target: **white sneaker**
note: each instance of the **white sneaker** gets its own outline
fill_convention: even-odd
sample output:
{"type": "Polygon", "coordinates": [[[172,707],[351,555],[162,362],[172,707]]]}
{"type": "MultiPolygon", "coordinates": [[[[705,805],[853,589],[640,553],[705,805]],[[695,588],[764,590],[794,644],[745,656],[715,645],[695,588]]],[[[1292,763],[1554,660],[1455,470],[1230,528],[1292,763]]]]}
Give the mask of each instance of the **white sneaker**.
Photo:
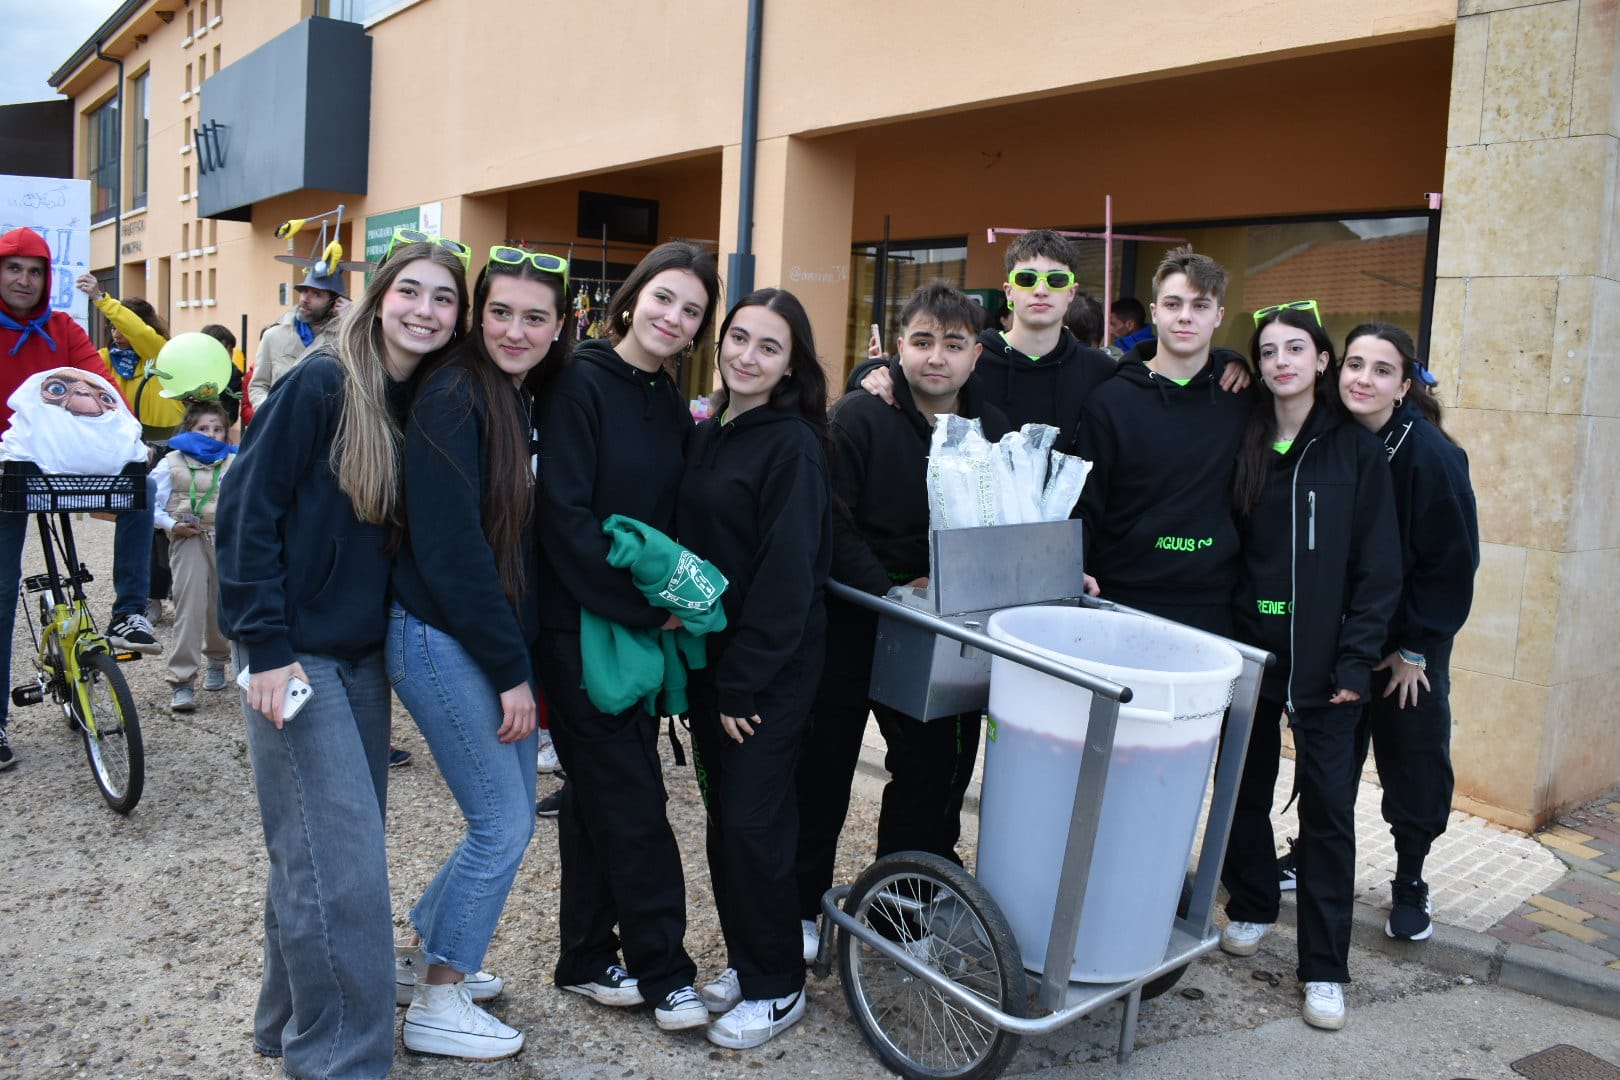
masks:
{"type": "Polygon", "coordinates": [[[729,1011],[743,1000],[737,969],[728,967],[717,979],[699,989],[698,993],[710,1013],[721,1014],[729,1011]]]}
{"type": "Polygon", "coordinates": [[[802,919],[801,923],[803,947],[803,957],[806,963],[813,963],[817,957],[820,945],[820,936],[815,919],[807,920],[802,919]]]}
{"type": "Polygon", "coordinates": [[[1347,1021],[1342,985],[1334,982],[1306,982],[1305,995],[1302,1011],[1303,1021],[1314,1027],[1327,1030],[1341,1030],[1347,1021]]]}
{"type": "MultiPolygon", "coordinates": [[[[418,973],[425,973],[427,965],[419,944],[409,944],[406,939],[397,939],[395,943],[396,963],[396,1006],[411,1006],[418,973]]],[[[502,978],[487,972],[479,971],[464,977],[463,982],[472,1001],[479,1002],[491,1000],[502,993],[504,986],[502,978]]]]}
{"type": "Polygon", "coordinates": [[[672,991],[659,1000],[654,1009],[655,1022],[661,1030],[676,1031],[704,1025],[709,1022],[709,1009],[692,986],[685,986],[672,991]]]}
{"type": "Polygon", "coordinates": [[[789,996],[775,999],[745,1000],[711,1023],[706,1032],[708,1040],[724,1048],[745,1049],[761,1045],[789,1028],[803,1017],[805,1010],[805,996],[802,989],[789,996]]]}
{"type": "Polygon", "coordinates": [[[402,1030],[402,1041],[407,1048],[417,1052],[475,1060],[493,1060],[512,1056],[522,1049],[524,1037],[519,1031],[504,1024],[473,1003],[463,982],[434,985],[420,982],[415,988],[412,1002],[406,1013],[402,1030]]]}
{"type": "Polygon", "coordinates": [[[537,770],[540,774],[556,774],[563,770],[552,739],[548,731],[540,728],[537,770]]]}
{"type": "Polygon", "coordinates": [[[1253,955],[1258,949],[1260,942],[1272,928],[1274,924],[1240,921],[1233,921],[1221,933],[1220,948],[1228,954],[1241,957],[1253,955]]]}

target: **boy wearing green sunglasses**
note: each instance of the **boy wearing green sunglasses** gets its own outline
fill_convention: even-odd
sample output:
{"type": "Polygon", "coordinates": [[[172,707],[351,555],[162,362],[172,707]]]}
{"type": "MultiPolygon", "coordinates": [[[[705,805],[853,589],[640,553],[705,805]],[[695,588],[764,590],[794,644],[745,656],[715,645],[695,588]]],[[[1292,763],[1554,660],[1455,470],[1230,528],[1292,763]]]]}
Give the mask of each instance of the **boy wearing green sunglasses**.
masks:
{"type": "MultiPolygon", "coordinates": [[[[973,395],[1004,413],[1014,429],[1029,423],[1053,425],[1061,431],[1056,448],[1074,454],[1082,409],[1092,390],[1113,374],[1115,364],[1105,352],[1084,346],[1064,329],[1064,314],[1077,293],[1076,256],[1072,245],[1058,232],[1041,229],[1018,235],[1009,245],[1004,258],[1006,277],[1002,287],[1011,309],[1012,327],[1005,332],[994,326],[979,333],[983,350],[970,382],[973,395]]],[[[893,405],[892,381],[884,358],[861,364],[850,377],[849,389],[861,388],[893,405]]]]}

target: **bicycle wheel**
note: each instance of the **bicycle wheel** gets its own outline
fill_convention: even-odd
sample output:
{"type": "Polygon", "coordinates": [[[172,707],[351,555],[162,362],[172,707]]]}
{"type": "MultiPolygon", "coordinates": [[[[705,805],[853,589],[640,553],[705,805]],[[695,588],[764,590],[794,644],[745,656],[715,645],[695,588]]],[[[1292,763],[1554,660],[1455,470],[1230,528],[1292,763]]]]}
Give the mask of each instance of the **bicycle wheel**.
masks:
{"type": "MultiPolygon", "coordinates": [[[[1190,965],[1184,964],[1151,980],[1144,984],[1141,991],[1140,1000],[1145,1002],[1161,996],[1175,986],[1187,971],[1190,965]]],[[[1189,873],[1182,885],[1177,911],[1177,918],[1185,918],[1189,911],[1192,888],[1192,877],[1189,873]]]]}
{"type": "MultiPolygon", "coordinates": [[[[907,851],[879,859],[853,885],[843,910],[877,935],[902,946],[963,989],[1011,1015],[1023,1016],[1027,1001],[1027,989],[1020,952],[1010,926],[989,894],[963,868],[935,855],[907,851]]],[[[843,987],[849,1007],[864,1036],[889,1068],[909,1078],[988,1078],[998,1076],[1016,1052],[1019,1038],[987,1023],[842,928],[837,936],[843,987]]]]}
{"type": "Polygon", "coordinates": [[[103,652],[87,652],[79,656],[80,681],[73,698],[73,705],[78,714],[88,760],[97,784],[107,804],[118,813],[128,814],[140,799],[144,784],[144,749],[134,702],[122,673],[111,656],[103,652]]]}

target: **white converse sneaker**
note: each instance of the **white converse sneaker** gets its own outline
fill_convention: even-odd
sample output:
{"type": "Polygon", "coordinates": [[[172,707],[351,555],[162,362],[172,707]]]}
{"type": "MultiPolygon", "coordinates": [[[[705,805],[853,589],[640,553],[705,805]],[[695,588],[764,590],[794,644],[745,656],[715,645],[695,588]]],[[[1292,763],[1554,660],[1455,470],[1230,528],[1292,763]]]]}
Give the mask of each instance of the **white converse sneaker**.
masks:
{"type": "Polygon", "coordinates": [[[1347,1020],[1342,984],[1333,982],[1306,982],[1302,1012],[1303,1021],[1314,1027],[1327,1030],[1339,1030],[1346,1026],[1347,1020]]]}
{"type": "Polygon", "coordinates": [[[698,993],[710,1013],[721,1014],[729,1011],[743,1000],[737,969],[728,967],[717,979],[699,989],[698,993]]]}
{"type": "Polygon", "coordinates": [[[1274,924],[1242,921],[1233,921],[1221,933],[1220,948],[1230,955],[1243,957],[1253,955],[1258,949],[1260,942],[1272,928],[1274,924]]]}
{"type": "Polygon", "coordinates": [[[744,1049],[759,1046],[785,1031],[803,1017],[805,1010],[805,996],[802,989],[789,996],[775,999],[745,1000],[711,1023],[706,1032],[708,1040],[719,1046],[735,1049],[744,1049]]]}
{"type": "MultiPolygon", "coordinates": [[[[418,973],[425,973],[428,968],[419,943],[412,944],[406,939],[397,939],[395,943],[396,963],[396,1005],[402,1007],[411,1005],[418,973]]],[[[480,971],[464,976],[463,984],[467,987],[471,1001],[479,1002],[491,1000],[502,993],[504,986],[502,978],[487,972],[480,971]]]]}
{"type": "Polygon", "coordinates": [[[402,1041],[407,1048],[417,1052],[475,1060],[494,1060],[512,1056],[522,1049],[525,1037],[473,1003],[463,982],[444,984],[417,983],[402,1028],[402,1041]]]}
{"type": "Polygon", "coordinates": [[[812,919],[806,920],[802,918],[801,923],[803,946],[803,958],[806,963],[813,963],[817,957],[820,945],[820,937],[816,921],[812,919]]]}

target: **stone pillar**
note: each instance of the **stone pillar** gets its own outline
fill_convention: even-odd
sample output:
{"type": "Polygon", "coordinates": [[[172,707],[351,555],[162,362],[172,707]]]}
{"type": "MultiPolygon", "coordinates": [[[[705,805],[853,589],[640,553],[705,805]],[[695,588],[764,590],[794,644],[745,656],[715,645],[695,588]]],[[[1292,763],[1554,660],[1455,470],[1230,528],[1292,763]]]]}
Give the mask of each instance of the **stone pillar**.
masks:
{"type": "MultiPolygon", "coordinates": [[[[850,258],[856,157],[852,141],[838,136],[813,139],[786,136],[760,140],[756,171],[753,243],[756,287],[777,286],[795,293],[809,314],[822,364],[836,384],[828,387],[835,398],[842,382],[842,363],[849,318],[850,258]]],[[[737,236],[739,149],[730,145],[724,151],[721,204],[721,265],[723,273],[728,254],[736,250],[737,236]]],[[[728,304],[741,299],[728,283],[728,304]]]]}
{"type": "Polygon", "coordinates": [[[1620,135],[1620,74],[1616,59],[1618,0],[1459,0],[1431,358],[1448,409],[1447,427],[1469,453],[1481,520],[1482,554],[1473,613],[1457,644],[1453,667],[1453,751],[1460,807],[1518,827],[1538,826],[1559,810],[1611,789],[1620,779],[1620,656],[1615,630],[1620,604],[1620,135]]]}

